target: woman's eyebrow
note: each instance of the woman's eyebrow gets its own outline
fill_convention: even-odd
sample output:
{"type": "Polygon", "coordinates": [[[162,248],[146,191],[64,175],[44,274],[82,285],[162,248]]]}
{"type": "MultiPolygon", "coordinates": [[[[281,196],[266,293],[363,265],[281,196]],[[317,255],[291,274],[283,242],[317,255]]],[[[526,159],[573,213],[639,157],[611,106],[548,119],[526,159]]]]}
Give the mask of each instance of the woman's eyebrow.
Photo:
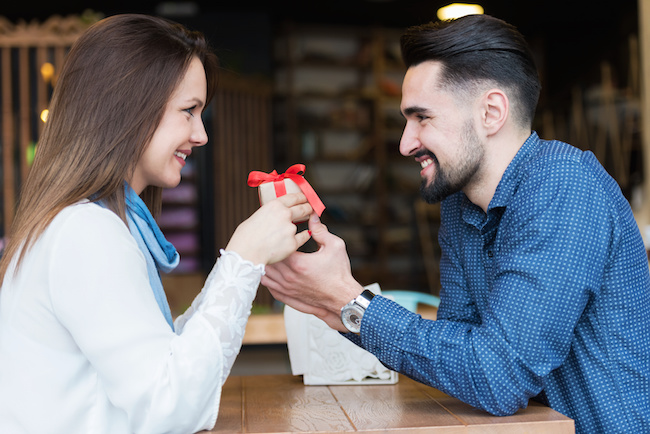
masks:
{"type": "Polygon", "coordinates": [[[199,107],[203,107],[204,103],[204,102],[201,98],[197,97],[193,97],[188,99],[188,102],[193,103],[194,103],[199,107]]]}

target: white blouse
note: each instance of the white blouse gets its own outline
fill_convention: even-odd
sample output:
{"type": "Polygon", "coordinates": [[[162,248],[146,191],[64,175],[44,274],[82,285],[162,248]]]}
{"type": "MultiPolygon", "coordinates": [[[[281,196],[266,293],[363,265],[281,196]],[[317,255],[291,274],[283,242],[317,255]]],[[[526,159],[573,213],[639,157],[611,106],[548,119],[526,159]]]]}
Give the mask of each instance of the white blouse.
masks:
{"type": "Polygon", "coordinates": [[[265,267],[243,260],[235,253],[222,251],[202,290],[186,313],[176,319],[174,333],[166,322],[156,302],[149,283],[145,260],[126,226],[113,212],[85,201],[66,208],[57,216],[26,256],[16,275],[12,263],[0,291],[0,433],[7,433],[189,433],[212,428],[216,423],[222,386],[240,349],[248,316],[265,267]]]}

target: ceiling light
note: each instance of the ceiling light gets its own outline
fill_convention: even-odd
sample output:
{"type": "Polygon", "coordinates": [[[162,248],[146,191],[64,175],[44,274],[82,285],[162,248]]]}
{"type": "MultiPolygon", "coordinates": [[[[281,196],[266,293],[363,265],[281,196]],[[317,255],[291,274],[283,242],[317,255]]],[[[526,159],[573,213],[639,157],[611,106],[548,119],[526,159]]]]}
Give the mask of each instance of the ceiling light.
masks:
{"type": "Polygon", "coordinates": [[[456,3],[452,3],[437,10],[437,15],[440,20],[445,20],[458,18],[466,15],[479,14],[485,13],[483,7],[477,4],[456,3]]]}

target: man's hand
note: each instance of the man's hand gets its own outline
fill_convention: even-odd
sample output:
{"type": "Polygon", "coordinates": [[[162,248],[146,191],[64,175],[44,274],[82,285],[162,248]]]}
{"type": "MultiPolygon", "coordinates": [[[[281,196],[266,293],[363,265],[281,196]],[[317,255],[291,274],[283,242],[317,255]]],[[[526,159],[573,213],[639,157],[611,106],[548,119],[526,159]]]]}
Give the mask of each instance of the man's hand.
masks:
{"type": "Polygon", "coordinates": [[[315,213],[309,219],[309,229],[314,240],[319,246],[318,251],[313,253],[295,252],[283,261],[266,267],[266,274],[262,278],[262,282],[276,299],[304,313],[313,314],[324,321],[334,329],[347,332],[340,319],[340,309],[363,291],[363,287],[352,277],[349,258],[347,254],[344,241],[327,230],[315,213]]]}

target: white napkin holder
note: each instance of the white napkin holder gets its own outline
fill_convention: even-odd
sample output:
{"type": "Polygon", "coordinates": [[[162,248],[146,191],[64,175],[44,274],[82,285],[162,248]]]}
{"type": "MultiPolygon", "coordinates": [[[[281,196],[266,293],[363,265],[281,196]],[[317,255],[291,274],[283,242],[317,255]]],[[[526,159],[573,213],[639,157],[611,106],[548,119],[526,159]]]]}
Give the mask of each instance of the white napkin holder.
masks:
{"type": "MultiPolygon", "coordinates": [[[[284,315],[290,363],[293,375],[302,375],[304,385],[358,385],[381,384],[395,384],[398,380],[397,373],[387,368],[371,353],[348,340],[337,331],[332,329],[323,321],[313,315],[302,313],[288,306],[284,307],[284,315]]],[[[382,293],[377,283],[364,287],[376,294],[382,293]]]]}

